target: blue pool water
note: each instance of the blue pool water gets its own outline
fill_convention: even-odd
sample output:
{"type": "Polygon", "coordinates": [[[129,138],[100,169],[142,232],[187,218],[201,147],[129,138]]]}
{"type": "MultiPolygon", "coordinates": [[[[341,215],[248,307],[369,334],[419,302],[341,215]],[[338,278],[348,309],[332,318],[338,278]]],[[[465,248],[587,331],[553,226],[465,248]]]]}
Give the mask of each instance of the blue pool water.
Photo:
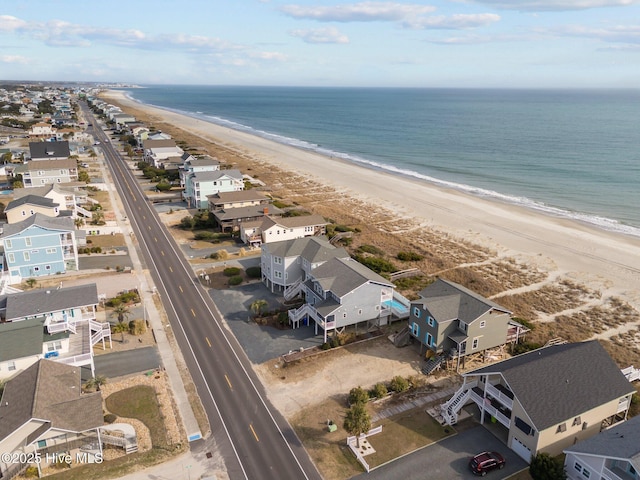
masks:
{"type": "Polygon", "coordinates": [[[395,309],[396,310],[400,312],[406,312],[409,310],[409,306],[405,305],[394,299],[390,300],[388,300],[382,303],[386,306],[386,307],[395,309]]]}

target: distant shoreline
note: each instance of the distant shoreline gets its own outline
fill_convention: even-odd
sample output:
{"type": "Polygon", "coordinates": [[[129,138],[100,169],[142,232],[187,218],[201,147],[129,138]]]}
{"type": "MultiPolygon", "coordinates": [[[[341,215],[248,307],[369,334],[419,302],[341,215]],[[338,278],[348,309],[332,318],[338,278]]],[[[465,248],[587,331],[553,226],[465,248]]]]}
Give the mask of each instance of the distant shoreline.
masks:
{"type": "Polygon", "coordinates": [[[122,91],[110,91],[106,96],[123,105],[142,110],[201,138],[232,148],[245,155],[306,177],[366,203],[393,212],[399,217],[408,218],[425,228],[431,228],[460,239],[490,248],[502,255],[508,255],[523,259],[533,266],[543,264],[563,275],[567,274],[605,293],[619,295],[631,303],[636,309],[640,309],[640,238],[606,231],[575,221],[543,214],[520,206],[485,199],[400,176],[391,175],[342,160],[286,145],[165,109],[148,105],[128,98],[122,91]]]}

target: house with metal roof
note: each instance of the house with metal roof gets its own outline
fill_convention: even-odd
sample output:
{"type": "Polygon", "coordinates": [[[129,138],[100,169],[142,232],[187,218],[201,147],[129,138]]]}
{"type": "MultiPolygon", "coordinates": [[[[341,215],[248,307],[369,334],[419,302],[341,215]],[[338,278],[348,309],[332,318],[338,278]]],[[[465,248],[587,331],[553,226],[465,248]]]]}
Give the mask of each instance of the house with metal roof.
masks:
{"type": "Polygon", "coordinates": [[[409,320],[410,335],[426,347],[429,361],[423,370],[424,374],[430,374],[446,360],[452,358],[456,361],[457,366],[464,365],[465,356],[483,353],[517,339],[529,330],[512,320],[510,311],[494,302],[456,283],[439,278],[419,293],[419,298],[411,302],[409,320]]]}
{"type": "Polygon", "coordinates": [[[640,476],[640,416],[637,416],[603,431],[598,434],[565,449],[565,471],[569,480],[638,480],[640,476]]]}
{"type": "Polygon", "coordinates": [[[73,460],[76,460],[76,452],[81,450],[86,453],[86,462],[101,462],[103,452],[98,429],[104,424],[101,392],[86,393],[81,390],[81,373],[79,368],[72,366],[46,360],[40,360],[6,382],[0,402],[0,451],[4,452],[0,460],[0,478],[11,478],[23,471],[30,464],[37,464],[38,468],[54,462],[53,458],[58,454],[73,452],[73,460]],[[27,460],[36,456],[40,458],[40,462],[27,460]]]}
{"type": "Polygon", "coordinates": [[[578,442],[594,436],[606,428],[626,419],[635,389],[598,341],[551,345],[463,374],[463,386],[439,409],[444,424],[456,424],[460,408],[469,403],[479,410],[481,424],[491,422],[498,436],[504,439],[508,447],[528,462],[541,451],[554,456],[578,442]]]}
{"type": "Polygon", "coordinates": [[[9,284],[16,284],[28,278],[58,274],[78,269],[77,236],[79,232],[75,227],[73,219],[69,217],[49,217],[40,213],[36,213],[20,222],[5,225],[0,236],[0,240],[4,247],[4,262],[9,284]]]}
{"type": "Polygon", "coordinates": [[[27,368],[41,358],[47,358],[78,367],[87,366],[94,372],[93,349],[97,343],[101,343],[104,350],[107,340],[111,348],[111,338],[110,327],[107,322],[97,322],[96,315],[98,300],[96,284],[88,284],[73,287],[33,290],[11,294],[0,297],[0,379],[9,377],[27,368]]]}

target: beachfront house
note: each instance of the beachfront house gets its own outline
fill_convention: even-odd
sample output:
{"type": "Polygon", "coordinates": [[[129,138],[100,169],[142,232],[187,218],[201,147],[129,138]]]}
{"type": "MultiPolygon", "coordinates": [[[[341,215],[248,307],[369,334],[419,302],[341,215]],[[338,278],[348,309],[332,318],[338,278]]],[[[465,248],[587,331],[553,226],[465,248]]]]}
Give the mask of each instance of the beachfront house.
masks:
{"type": "Polygon", "coordinates": [[[60,213],[60,205],[49,198],[35,195],[26,195],[10,201],[5,208],[5,214],[9,224],[20,222],[28,217],[37,213],[50,217],[57,217],[60,213]]]}
{"type": "Polygon", "coordinates": [[[233,169],[224,170],[194,171],[187,176],[185,180],[185,188],[183,196],[189,207],[189,208],[208,209],[208,196],[223,192],[240,191],[244,189],[244,184],[241,171],[233,169]]]}
{"type": "Polygon", "coordinates": [[[72,458],[76,461],[76,454],[83,451],[87,463],[102,462],[102,444],[98,429],[104,424],[101,392],[84,393],[81,388],[81,373],[79,368],[47,360],[40,360],[8,381],[4,387],[0,403],[0,451],[4,452],[0,460],[0,478],[12,478],[25,470],[31,462],[26,461],[38,454],[41,461],[37,463],[38,470],[46,466],[59,463],[53,460],[59,454],[73,454],[72,458]]]}
{"type": "MultiPolygon", "coordinates": [[[[256,204],[256,205],[218,209],[210,212],[216,227],[222,232],[235,232],[242,229],[244,225],[256,225],[260,223],[263,218],[269,215],[280,216],[285,212],[271,204],[256,204]]],[[[212,196],[207,197],[212,199],[212,196]]]]}
{"type": "Polygon", "coordinates": [[[243,223],[240,228],[240,236],[243,242],[253,247],[257,247],[264,243],[286,240],[311,236],[324,235],[326,232],[326,226],[328,223],[321,215],[308,215],[288,217],[276,217],[268,215],[258,221],[243,223]]]}
{"type": "Polygon", "coordinates": [[[177,146],[175,140],[171,139],[155,140],[148,139],[143,141],[144,161],[152,165],[156,168],[160,168],[161,161],[169,157],[176,156],[181,156],[184,152],[181,148],[177,146]]]}
{"type": "Polygon", "coordinates": [[[262,282],[273,292],[284,292],[288,290],[286,298],[292,298],[301,292],[301,285],[306,280],[312,269],[319,266],[332,258],[350,258],[348,252],[342,248],[337,248],[330,244],[326,237],[306,237],[304,238],[261,244],[261,260],[262,282]]]}
{"type": "Polygon", "coordinates": [[[460,409],[468,403],[479,410],[481,424],[489,423],[498,437],[503,439],[511,449],[527,462],[541,451],[556,456],[577,442],[598,434],[601,430],[626,419],[634,388],[598,341],[590,341],[549,346],[528,352],[494,364],[463,374],[463,385],[440,410],[444,424],[456,424],[460,409]]]}
{"type": "Polygon", "coordinates": [[[640,416],[636,416],[601,432],[597,435],[564,449],[565,457],[564,465],[568,480],[640,480],[640,416]]]}
{"type": "Polygon", "coordinates": [[[37,212],[22,221],[4,226],[0,239],[4,247],[4,264],[7,271],[9,284],[21,283],[25,279],[64,273],[68,270],[78,270],[78,257],[77,250],[78,238],[73,219],[69,217],[58,217],[52,218],[37,212]]]}
{"type": "Polygon", "coordinates": [[[51,138],[56,136],[57,131],[51,123],[40,122],[33,125],[29,131],[29,136],[39,138],[51,138]]]}
{"type": "Polygon", "coordinates": [[[98,298],[96,284],[88,284],[73,287],[40,289],[9,294],[2,297],[0,318],[0,379],[6,379],[27,368],[40,359],[46,358],[77,367],[88,366],[94,375],[94,346],[99,342],[105,349],[107,342],[111,348],[110,325],[106,322],[97,322],[96,317],[98,298]]]}
{"type": "Polygon", "coordinates": [[[420,292],[418,299],[411,301],[409,321],[410,335],[427,348],[427,355],[430,359],[423,372],[427,374],[431,373],[449,358],[455,359],[458,366],[464,366],[465,356],[477,354],[487,355],[488,350],[503,346],[509,342],[517,341],[528,329],[511,319],[511,311],[456,283],[439,278],[420,292]]]}

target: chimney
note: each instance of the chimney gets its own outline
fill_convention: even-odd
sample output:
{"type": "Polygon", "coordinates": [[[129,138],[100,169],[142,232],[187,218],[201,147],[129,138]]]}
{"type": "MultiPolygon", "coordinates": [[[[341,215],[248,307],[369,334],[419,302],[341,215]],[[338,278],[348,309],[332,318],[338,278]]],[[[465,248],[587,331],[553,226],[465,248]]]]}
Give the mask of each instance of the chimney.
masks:
{"type": "Polygon", "coordinates": [[[265,206],[263,210],[264,215],[268,215],[269,211],[269,210],[268,206],[265,206]]]}

